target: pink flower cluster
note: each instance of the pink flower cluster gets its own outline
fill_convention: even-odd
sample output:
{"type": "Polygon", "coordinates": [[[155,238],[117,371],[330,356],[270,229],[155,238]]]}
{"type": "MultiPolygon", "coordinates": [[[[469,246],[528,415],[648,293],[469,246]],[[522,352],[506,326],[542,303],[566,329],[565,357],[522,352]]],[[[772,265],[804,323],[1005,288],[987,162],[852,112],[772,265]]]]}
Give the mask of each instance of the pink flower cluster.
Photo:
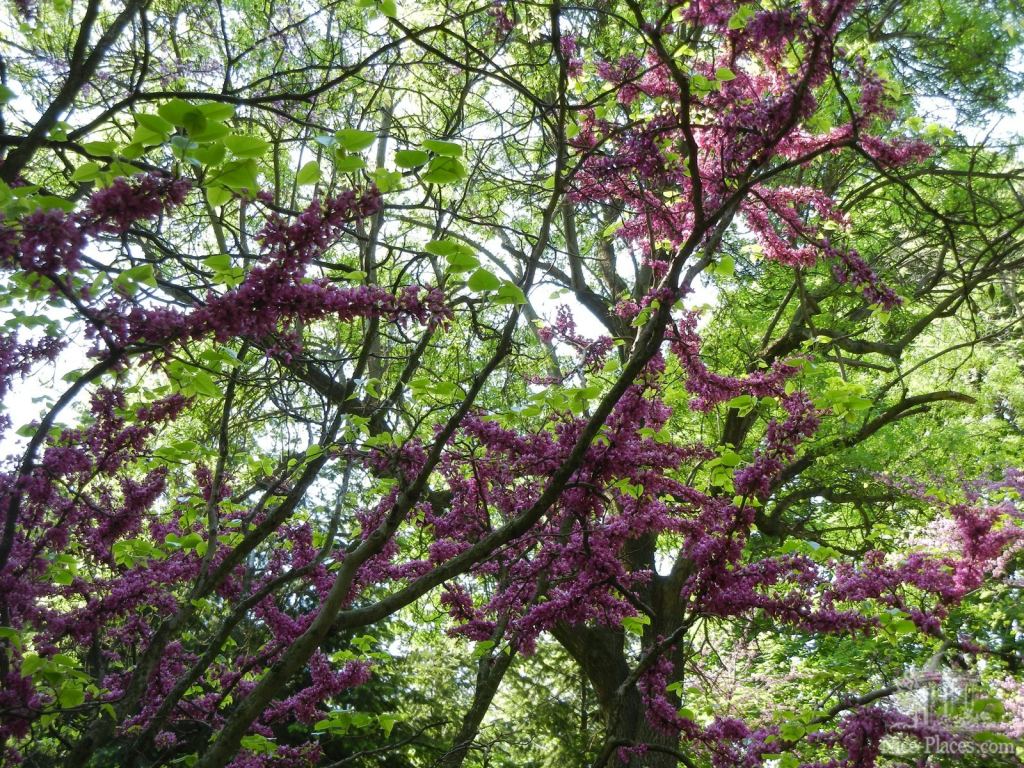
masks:
{"type": "Polygon", "coordinates": [[[570,345],[579,355],[581,359],[580,366],[589,373],[600,368],[613,346],[613,340],[606,335],[593,340],[588,339],[580,335],[577,331],[575,321],[570,310],[567,306],[563,305],[558,308],[553,326],[542,327],[538,332],[541,339],[548,342],[557,341],[570,345]]]}
{"type": "Polygon", "coordinates": [[[805,392],[795,392],[782,398],[781,404],[789,416],[783,421],[771,420],[767,428],[763,443],[754,453],[754,462],[734,474],[735,490],[742,495],[766,499],[771,492],[774,479],[782,470],[785,462],[795,457],[797,447],[816,433],[820,422],[818,412],[805,392]]]}
{"type": "MultiPolygon", "coordinates": [[[[688,63],[689,110],[682,111],[678,72],[652,52],[645,57],[631,54],[615,62],[597,61],[597,74],[616,88],[616,100],[627,107],[644,98],[644,116],[624,123],[586,113],[574,145],[585,157],[570,194],[576,201],[609,201],[631,213],[616,235],[650,254],[660,240],[677,247],[687,241],[695,223],[694,200],[700,192],[704,214],[719,210],[732,195],[731,179],[755,177],[778,160],[810,163],[817,155],[856,145],[865,156],[888,168],[924,161],[932,150],[921,141],[872,134],[869,129],[897,118],[885,98],[883,81],[859,60],[849,65],[834,46],[834,37],[854,3],[845,0],[823,3],[796,3],[762,11],[732,2],[690,4],[680,10],[682,20],[720,31],[726,44],[688,63]],[[835,68],[861,87],[858,113],[848,122],[817,134],[805,126],[818,109],[815,92],[835,68]],[[785,54],[795,49],[807,52],[797,71],[789,70],[785,54]],[[739,28],[729,28],[729,20],[740,10],[751,14],[739,28]],[[691,176],[696,161],[700,190],[691,176]],[[723,67],[730,73],[719,80],[723,67]]],[[[883,284],[860,255],[833,242],[824,229],[843,222],[831,199],[822,191],[755,183],[740,205],[742,216],[767,258],[789,266],[810,268],[821,256],[833,264],[837,279],[863,289],[866,300],[890,309],[899,303],[895,293],[883,284]]],[[[668,47],[674,46],[670,26],[649,33],[668,47]]]]}
{"type": "Polygon", "coordinates": [[[55,208],[37,210],[22,218],[17,227],[0,224],[0,268],[18,269],[54,277],[77,271],[81,265],[81,252],[89,238],[104,233],[123,233],[132,225],[140,221],[150,220],[182,203],[189,189],[187,181],[156,173],[138,175],[129,180],[118,178],[110,187],[93,192],[84,212],[70,214],[55,208]]]}
{"type": "Polygon", "coordinates": [[[566,63],[567,73],[570,78],[581,76],[583,68],[583,60],[579,53],[579,45],[575,36],[566,34],[561,37],[560,42],[560,52],[562,57],[566,63]]]}
{"type": "Polygon", "coordinates": [[[63,340],[54,336],[46,336],[36,340],[19,341],[18,333],[0,334],[0,402],[10,390],[12,379],[16,376],[26,376],[36,364],[45,361],[53,361],[66,344],[63,340]]]}
{"type": "Polygon", "coordinates": [[[91,195],[85,213],[86,220],[93,223],[86,231],[124,234],[134,223],[155,219],[165,211],[183,204],[191,185],[187,180],[154,174],[144,174],[129,180],[119,177],[110,186],[98,190],[91,195]]]}
{"type": "Polygon", "coordinates": [[[709,370],[700,358],[700,340],[696,330],[698,317],[696,312],[687,312],[677,324],[670,338],[670,348],[679,360],[687,374],[686,389],[696,396],[689,403],[694,410],[705,411],[743,394],[748,394],[758,397],[785,397],[785,381],[799,372],[796,367],[777,361],[768,371],[758,371],[741,378],[716,373],[709,370]]]}
{"type": "Polygon", "coordinates": [[[515,21],[514,14],[510,6],[509,0],[493,0],[488,11],[494,22],[496,38],[500,40],[508,36],[515,27],[515,21]]]}

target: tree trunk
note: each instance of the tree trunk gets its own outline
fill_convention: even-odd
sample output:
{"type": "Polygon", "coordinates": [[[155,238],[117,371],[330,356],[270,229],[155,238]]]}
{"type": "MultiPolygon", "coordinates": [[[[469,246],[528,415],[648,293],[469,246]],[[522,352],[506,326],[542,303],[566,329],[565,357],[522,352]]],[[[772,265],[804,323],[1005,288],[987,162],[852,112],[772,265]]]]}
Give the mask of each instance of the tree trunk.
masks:
{"type": "MultiPolygon", "coordinates": [[[[555,630],[555,636],[577,662],[590,682],[596,695],[604,720],[604,741],[627,747],[632,746],[651,745],[674,749],[678,747],[679,737],[662,733],[651,726],[646,715],[646,710],[636,686],[621,687],[631,673],[624,651],[624,636],[622,631],[603,627],[589,627],[565,625],[555,630]]],[[[618,768],[676,768],[677,759],[666,752],[648,750],[643,754],[632,755],[626,763],[620,762],[615,752],[606,765],[618,768]]]]}
{"type": "Polygon", "coordinates": [[[478,660],[477,680],[472,703],[462,720],[461,726],[452,743],[452,747],[441,757],[437,764],[438,768],[460,768],[469,752],[478,733],[481,724],[490,706],[504,676],[514,659],[515,652],[512,648],[501,649],[496,646],[491,653],[478,660]]]}
{"type": "MultiPolygon", "coordinates": [[[[605,723],[604,744],[641,747],[647,745],[675,751],[679,749],[679,736],[660,732],[650,724],[640,693],[635,685],[623,686],[632,672],[626,656],[626,634],[621,628],[562,625],[554,631],[555,637],[580,666],[595,692],[605,723]]],[[[675,631],[684,614],[680,596],[681,585],[686,573],[684,563],[669,576],[654,575],[639,597],[654,611],[650,624],[646,626],[642,643],[644,649],[653,646],[659,637],[667,637],[675,631]]],[[[618,761],[617,748],[605,765],[609,768],[676,768],[679,759],[667,751],[658,751],[648,748],[644,753],[631,755],[626,763],[618,761]]],[[[654,541],[648,537],[637,541],[623,553],[631,568],[654,570],[654,541]]],[[[681,675],[682,654],[676,649],[675,658],[677,675],[681,675]]]]}
{"type": "MultiPolygon", "coordinates": [[[[606,738],[615,742],[632,745],[654,747],[663,747],[674,750],[679,748],[679,736],[666,734],[653,728],[647,719],[644,705],[636,689],[632,688],[622,696],[618,705],[618,715],[608,728],[606,738]]],[[[626,763],[620,760],[616,749],[608,763],[608,768],[617,768],[623,766],[630,768],[677,768],[678,762],[677,758],[668,752],[662,752],[649,748],[641,753],[631,755],[626,763]]]]}

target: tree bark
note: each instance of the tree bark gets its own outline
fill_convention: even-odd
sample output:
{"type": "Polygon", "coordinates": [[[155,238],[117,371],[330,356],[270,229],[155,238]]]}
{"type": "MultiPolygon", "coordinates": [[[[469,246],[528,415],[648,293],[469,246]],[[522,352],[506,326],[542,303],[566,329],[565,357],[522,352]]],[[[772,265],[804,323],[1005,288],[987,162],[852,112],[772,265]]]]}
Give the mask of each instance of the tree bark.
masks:
{"type": "MultiPolygon", "coordinates": [[[[604,721],[604,743],[612,742],[623,745],[656,745],[674,749],[678,746],[678,736],[663,733],[653,728],[647,718],[645,706],[635,685],[623,686],[631,672],[625,653],[623,631],[604,627],[591,627],[564,625],[557,628],[554,633],[557,639],[580,666],[594,689],[604,721]]],[[[633,755],[627,763],[615,762],[614,765],[630,768],[676,768],[677,759],[670,754],[648,750],[644,755],[633,755]]]]}
{"type": "Polygon", "coordinates": [[[459,730],[452,743],[452,747],[442,757],[437,764],[439,768],[461,768],[478,734],[482,721],[490,707],[499,687],[515,656],[515,652],[512,648],[502,649],[495,647],[492,654],[488,654],[478,661],[477,680],[472,704],[464,716],[459,730]]]}
{"type": "MultiPolygon", "coordinates": [[[[632,671],[626,653],[626,635],[623,629],[600,626],[594,627],[561,625],[554,632],[555,637],[580,666],[595,692],[604,721],[604,742],[630,746],[655,745],[671,750],[678,749],[679,739],[677,735],[664,733],[654,728],[647,718],[646,707],[636,686],[628,682],[632,671]]],[[[648,570],[653,574],[650,582],[634,596],[651,615],[640,643],[645,650],[676,631],[685,614],[680,594],[686,571],[685,567],[674,568],[670,576],[657,575],[655,567],[655,539],[646,535],[634,541],[622,553],[631,570],[648,570]]],[[[620,763],[613,755],[611,764],[631,768],[676,768],[679,759],[670,753],[648,750],[643,754],[633,755],[627,763],[620,763]]],[[[677,648],[673,655],[677,679],[682,673],[682,655],[677,648]]]]}

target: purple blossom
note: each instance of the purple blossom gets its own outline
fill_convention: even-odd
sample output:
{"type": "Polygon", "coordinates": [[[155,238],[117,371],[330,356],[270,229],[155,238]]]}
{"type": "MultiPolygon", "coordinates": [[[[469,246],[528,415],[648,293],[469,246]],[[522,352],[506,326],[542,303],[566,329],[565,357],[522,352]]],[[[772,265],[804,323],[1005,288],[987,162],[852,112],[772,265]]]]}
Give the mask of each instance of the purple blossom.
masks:
{"type": "Polygon", "coordinates": [[[123,234],[135,223],[156,218],[165,211],[182,204],[191,185],[187,180],[155,174],[139,174],[130,180],[120,177],[115,179],[110,186],[97,190],[91,195],[85,214],[88,229],[95,233],[105,232],[123,234]]]}

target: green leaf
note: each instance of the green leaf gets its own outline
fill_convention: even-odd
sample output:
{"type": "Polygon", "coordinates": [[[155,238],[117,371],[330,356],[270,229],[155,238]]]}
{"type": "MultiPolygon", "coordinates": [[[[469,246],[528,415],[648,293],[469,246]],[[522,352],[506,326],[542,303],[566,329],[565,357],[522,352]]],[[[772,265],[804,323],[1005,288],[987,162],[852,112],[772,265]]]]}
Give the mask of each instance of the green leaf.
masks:
{"type": "Polygon", "coordinates": [[[451,240],[431,240],[424,246],[424,250],[432,254],[446,257],[452,255],[460,248],[460,244],[451,240]]]}
{"type": "Polygon", "coordinates": [[[455,183],[465,178],[467,174],[465,167],[455,158],[440,156],[431,160],[427,170],[421,178],[427,183],[446,184],[455,183]]]}
{"type": "Polygon", "coordinates": [[[130,160],[138,159],[144,154],[145,148],[141,143],[137,143],[133,141],[133,142],[123,147],[119,153],[121,157],[130,160]]]}
{"type": "Polygon", "coordinates": [[[729,30],[737,30],[745,28],[750,21],[756,14],[754,7],[750,3],[746,3],[738,7],[736,11],[730,18],[727,23],[729,30]]]}
{"type": "Polygon", "coordinates": [[[418,167],[426,163],[429,159],[429,153],[419,150],[400,150],[395,152],[395,162],[399,167],[406,168],[413,168],[418,167]]]}
{"type": "Polygon", "coordinates": [[[747,394],[734,397],[726,403],[727,407],[737,409],[739,416],[745,416],[750,413],[757,404],[758,399],[751,395],[747,394]]]}
{"type": "Polygon", "coordinates": [[[108,172],[117,176],[129,177],[138,172],[138,168],[128,163],[126,163],[120,160],[115,160],[109,164],[108,172]]]}
{"type": "Polygon", "coordinates": [[[263,155],[271,147],[268,141],[256,136],[237,134],[233,134],[224,138],[224,143],[227,148],[232,154],[241,159],[255,158],[263,155]]]}
{"type": "Polygon", "coordinates": [[[601,237],[606,239],[611,237],[617,230],[621,228],[622,224],[621,222],[615,221],[610,224],[601,231],[601,237]]]}
{"type": "Polygon", "coordinates": [[[493,649],[496,644],[494,640],[485,640],[477,642],[472,654],[473,659],[478,659],[488,654],[491,649],[493,649]]]}
{"type": "Polygon", "coordinates": [[[646,615],[634,616],[622,618],[622,625],[626,632],[636,635],[642,635],[644,626],[650,625],[651,621],[650,617],[646,615]]]}
{"type": "Polygon", "coordinates": [[[82,148],[88,153],[92,155],[105,156],[109,156],[113,154],[117,146],[116,142],[108,141],[91,141],[82,143],[82,148]]]}
{"type": "Polygon", "coordinates": [[[21,632],[11,627],[0,627],[0,640],[7,642],[19,650],[23,647],[21,632]]]}
{"type": "Polygon", "coordinates": [[[525,295],[521,288],[515,284],[509,281],[505,281],[497,291],[493,299],[494,303],[501,304],[525,304],[527,300],[525,295]]]}
{"type": "Polygon", "coordinates": [[[257,171],[255,160],[249,159],[229,162],[223,166],[220,173],[216,175],[210,180],[235,191],[246,190],[253,192],[258,190],[257,171]]]}
{"type": "Polygon", "coordinates": [[[215,254],[203,259],[202,263],[207,267],[215,271],[223,271],[229,269],[231,265],[231,257],[227,254],[215,254]]]}
{"type": "Polygon", "coordinates": [[[475,292],[482,292],[496,290],[502,285],[501,281],[492,273],[486,269],[480,268],[475,271],[468,279],[467,284],[470,289],[475,292]]]}
{"type": "Polygon", "coordinates": [[[53,195],[41,195],[35,198],[35,202],[44,210],[55,209],[66,211],[73,211],[75,207],[75,202],[53,195]]]}
{"type": "Polygon", "coordinates": [[[72,584],[76,575],[73,567],[64,567],[60,565],[52,565],[46,575],[51,579],[54,584],[65,586],[72,584]]]}
{"type": "Polygon", "coordinates": [[[181,99],[174,98],[158,107],[158,115],[170,123],[176,126],[185,126],[189,117],[193,112],[203,116],[193,105],[181,99]]]}
{"type": "Polygon", "coordinates": [[[176,135],[170,138],[170,143],[174,156],[181,160],[186,160],[191,152],[198,148],[198,144],[189,137],[182,135],[176,135]]]}
{"type": "Polygon", "coordinates": [[[473,249],[467,245],[449,240],[429,241],[424,248],[428,253],[445,257],[447,261],[452,272],[462,272],[469,271],[478,267],[480,263],[473,249]]]}
{"type": "Polygon", "coordinates": [[[231,192],[223,187],[219,186],[206,188],[206,197],[211,206],[218,207],[224,205],[231,200],[232,196],[231,192]]]}
{"type": "MultiPolygon", "coordinates": [[[[210,122],[204,114],[197,109],[193,109],[184,116],[184,127],[187,133],[192,136],[196,136],[201,135],[208,130],[210,122]]],[[[218,128],[223,128],[225,133],[227,132],[226,127],[221,124],[213,123],[218,128]]]]}
{"type": "Polygon", "coordinates": [[[730,81],[736,78],[735,74],[729,67],[720,67],[716,69],[715,75],[717,80],[722,81],[730,81]]]}
{"type": "Polygon", "coordinates": [[[735,258],[728,254],[723,254],[719,261],[714,266],[712,270],[713,274],[722,277],[730,277],[734,275],[735,269],[735,258]]]}
{"type": "Polygon", "coordinates": [[[217,398],[222,396],[222,392],[209,374],[204,371],[197,371],[193,376],[190,382],[191,387],[198,394],[213,398],[217,398]]]}
{"type": "Polygon", "coordinates": [[[379,9],[382,14],[390,18],[397,18],[397,5],[396,0],[380,0],[379,9]]]}
{"type": "Polygon", "coordinates": [[[197,105],[197,108],[209,121],[222,122],[229,119],[234,116],[235,112],[234,105],[218,102],[207,102],[197,105]]]}
{"type": "Polygon", "coordinates": [[[335,134],[335,138],[339,147],[346,150],[354,152],[364,150],[373,144],[377,137],[376,132],[348,128],[339,130],[335,134]]]}
{"type": "Polygon", "coordinates": [[[465,272],[476,269],[480,264],[479,260],[475,255],[460,250],[446,257],[451,271],[456,273],[461,272],[465,272]]]}
{"type": "Polygon", "coordinates": [[[101,167],[97,162],[89,161],[78,167],[74,172],[71,177],[73,181],[82,182],[94,181],[99,175],[101,167]]]}
{"type": "Polygon", "coordinates": [[[222,162],[226,155],[227,150],[222,142],[208,144],[192,149],[188,154],[204,165],[211,166],[222,162]]]}
{"type": "Polygon", "coordinates": [[[8,87],[0,82],[0,106],[5,105],[14,99],[16,94],[8,87]]]}
{"type": "Polygon", "coordinates": [[[28,653],[23,658],[21,668],[21,675],[25,677],[31,676],[45,665],[45,660],[41,657],[34,653],[28,653]]]}
{"type": "Polygon", "coordinates": [[[385,738],[389,738],[395,725],[399,718],[393,715],[383,714],[378,716],[378,721],[384,733],[385,738]]]}
{"type": "Polygon", "coordinates": [[[376,168],[371,175],[375,184],[381,193],[387,193],[399,187],[401,183],[402,177],[401,172],[395,171],[390,171],[384,168],[376,168]]]}
{"type": "Polygon", "coordinates": [[[691,76],[691,83],[695,92],[699,94],[705,94],[714,89],[714,84],[708,78],[698,73],[696,73],[691,76]]]}
{"type": "Polygon", "coordinates": [[[200,129],[188,132],[190,136],[195,142],[204,143],[218,141],[226,137],[230,132],[229,127],[222,123],[210,122],[200,129]]]}
{"type": "Polygon", "coordinates": [[[147,113],[138,113],[133,116],[137,124],[144,127],[153,132],[165,135],[171,133],[174,129],[174,125],[170,122],[157,114],[147,113]]]}
{"type": "Polygon", "coordinates": [[[251,734],[243,736],[240,743],[243,748],[251,752],[268,755],[273,754],[277,751],[277,744],[266,737],[258,734],[251,734]]]}
{"type": "Polygon", "coordinates": [[[360,282],[366,278],[367,274],[365,271],[355,270],[351,270],[347,268],[344,268],[331,273],[331,277],[334,279],[338,279],[353,282],[360,282]]]}
{"type": "Polygon", "coordinates": [[[140,145],[144,147],[160,145],[166,141],[167,137],[165,134],[153,131],[141,125],[136,128],[133,134],[132,143],[140,145]]]}
{"type": "Polygon", "coordinates": [[[803,737],[806,731],[803,724],[793,721],[782,724],[778,733],[787,741],[796,741],[803,737]]]}
{"type": "Polygon", "coordinates": [[[917,633],[917,625],[910,619],[899,619],[890,623],[889,627],[895,634],[900,635],[917,633]]]}
{"type": "Polygon", "coordinates": [[[296,177],[296,181],[299,186],[314,184],[320,180],[321,176],[321,171],[319,163],[315,160],[311,160],[302,166],[297,173],[296,177]]]}
{"type": "Polygon", "coordinates": [[[339,155],[335,159],[335,169],[342,173],[358,171],[366,167],[366,161],[359,155],[339,155]]]}
{"type": "Polygon", "coordinates": [[[367,713],[361,712],[355,712],[351,714],[351,721],[354,726],[358,728],[364,728],[368,726],[373,722],[374,718],[367,713]]]}
{"type": "Polygon", "coordinates": [[[58,696],[59,705],[63,708],[71,708],[79,706],[85,702],[85,693],[84,689],[74,682],[68,682],[63,685],[59,691],[58,696]]]}
{"type": "Polygon", "coordinates": [[[441,156],[454,158],[461,157],[463,153],[463,147],[457,143],[446,141],[429,139],[422,142],[421,146],[430,151],[441,156]]]}
{"type": "Polygon", "coordinates": [[[696,52],[692,47],[684,43],[677,48],[672,55],[672,58],[679,60],[685,59],[694,56],[696,52]]]}
{"type": "Polygon", "coordinates": [[[719,455],[718,460],[722,466],[733,468],[738,466],[742,461],[742,457],[732,449],[726,448],[719,455]]]}
{"type": "Polygon", "coordinates": [[[148,263],[144,263],[128,270],[122,274],[137,282],[145,284],[151,287],[157,286],[153,264],[148,263]]]}

